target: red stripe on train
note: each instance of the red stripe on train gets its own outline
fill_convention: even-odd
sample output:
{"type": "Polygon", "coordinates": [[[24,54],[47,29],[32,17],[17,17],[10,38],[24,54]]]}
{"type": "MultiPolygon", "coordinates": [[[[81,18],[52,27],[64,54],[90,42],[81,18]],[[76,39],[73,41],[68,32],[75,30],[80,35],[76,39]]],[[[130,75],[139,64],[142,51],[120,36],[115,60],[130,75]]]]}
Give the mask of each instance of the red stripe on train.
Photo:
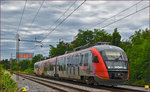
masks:
{"type": "Polygon", "coordinates": [[[91,48],[91,50],[95,57],[96,55],[98,57],[98,61],[100,62],[96,63],[93,62],[93,71],[95,75],[96,76],[103,79],[109,79],[109,75],[106,67],[102,58],[100,54],[97,50],[96,48],[91,48]]]}

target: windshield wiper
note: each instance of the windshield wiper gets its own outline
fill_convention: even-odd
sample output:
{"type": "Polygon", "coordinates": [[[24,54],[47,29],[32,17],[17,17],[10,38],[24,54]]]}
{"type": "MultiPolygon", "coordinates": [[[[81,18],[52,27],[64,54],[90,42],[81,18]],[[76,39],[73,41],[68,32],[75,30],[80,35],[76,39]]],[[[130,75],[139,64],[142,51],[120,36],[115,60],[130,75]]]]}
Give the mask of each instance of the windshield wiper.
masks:
{"type": "Polygon", "coordinates": [[[115,60],[119,60],[119,58],[123,56],[121,54],[119,57],[115,58],[115,60]]]}

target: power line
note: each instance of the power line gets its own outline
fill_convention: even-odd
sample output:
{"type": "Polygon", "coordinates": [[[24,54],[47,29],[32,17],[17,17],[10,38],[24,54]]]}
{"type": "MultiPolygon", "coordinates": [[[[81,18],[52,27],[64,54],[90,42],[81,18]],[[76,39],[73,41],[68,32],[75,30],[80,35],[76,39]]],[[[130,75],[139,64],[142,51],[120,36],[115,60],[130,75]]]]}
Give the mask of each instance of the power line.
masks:
{"type": "MultiPolygon", "coordinates": [[[[106,21],[118,15],[123,12],[124,12],[133,7],[142,2],[143,0],[140,1],[127,8],[112,16],[99,23],[98,23],[94,26],[100,25],[106,21]]],[[[89,29],[89,28],[88,27],[88,29],[89,29]]]]}
{"type": "Polygon", "coordinates": [[[77,0],[75,2],[71,4],[65,12],[53,23],[53,25],[48,28],[48,30],[52,28],[52,26],[62,18],[67,12],[68,11],[69,11],[71,7],[75,4],[77,0]]]}
{"type": "Polygon", "coordinates": [[[22,21],[22,17],[23,17],[26,5],[27,1],[27,0],[25,2],[25,4],[23,10],[20,21],[18,26],[17,33],[18,33],[20,25],[22,21]]]}
{"type": "Polygon", "coordinates": [[[55,28],[48,33],[43,39],[43,40],[40,41],[43,42],[48,36],[49,35],[54,31],[56,30],[58,26],[59,26],[67,19],[79,8],[87,1],[85,0],[83,0],[85,1],[81,3],[78,7],[73,10],[75,11],[73,11],[66,17],[56,26],[55,27],[55,28]]]}
{"type": "MultiPolygon", "coordinates": [[[[69,11],[71,7],[75,4],[77,0],[75,2],[71,4],[63,14],[55,21],[53,25],[49,27],[47,30],[51,29],[54,24],[60,20],[67,12],[68,11],[69,11]]],[[[38,15],[38,11],[39,13],[41,7],[42,7],[45,0],[44,0],[41,5],[40,8],[39,8],[37,13],[36,14],[32,22],[32,25],[34,21],[36,16],[38,15]]],[[[33,48],[34,49],[36,46],[33,47],[33,48]]]]}
{"type": "Polygon", "coordinates": [[[62,15],[53,23],[54,24],[50,26],[47,30],[51,29],[54,25],[56,23],[67,13],[70,9],[77,1],[77,0],[73,2],[75,3],[72,3],[62,15]]]}
{"type": "MultiPolygon", "coordinates": [[[[76,8],[66,17],[56,26],[55,27],[55,28],[48,33],[41,41],[42,43],[48,36],[49,35],[54,31],[56,30],[58,26],[59,26],[68,18],[79,8],[87,1],[85,0],[76,8]]],[[[73,7],[73,5],[75,2],[74,3],[67,9],[68,11],[70,7],[71,8],[72,5],[73,7]]],[[[61,14],[64,15],[66,13],[61,14]]],[[[33,48],[34,49],[36,46],[33,47],[33,48]]],[[[57,20],[56,19],[56,21],[57,21],[57,20]]]]}
{"type": "Polygon", "coordinates": [[[34,17],[30,26],[30,28],[31,28],[39,12],[43,5],[45,1],[45,0],[43,0],[43,3],[42,1],[41,5],[38,10],[34,17]]]}
{"type": "Polygon", "coordinates": [[[106,27],[117,22],[126,18],[139,12],[149,7],[150,7],[150,6],[147,6],[143,8],[132,13],[128,15],[117,20],[106,25],[100,28],[101,29],[106,27]]]}
{"type": "MultiPolygon", "coordinates": [[[[53,25],[49,27],[47,30],[52,28],[52,26],[57,22],[65,15],[68,10],[70,10],[71,7],[75,4],[77,0],[72,4],[70,5],[72,6],[68,7],[68,9],[55,21],[53,25]]],[[[43,0],[43,3],[42,1],[41,5],[38,10],[34,18],[33,19],[31,24],[30,27],[31,28],[39,12],[45,1],[46,0],[43,0]]]]}

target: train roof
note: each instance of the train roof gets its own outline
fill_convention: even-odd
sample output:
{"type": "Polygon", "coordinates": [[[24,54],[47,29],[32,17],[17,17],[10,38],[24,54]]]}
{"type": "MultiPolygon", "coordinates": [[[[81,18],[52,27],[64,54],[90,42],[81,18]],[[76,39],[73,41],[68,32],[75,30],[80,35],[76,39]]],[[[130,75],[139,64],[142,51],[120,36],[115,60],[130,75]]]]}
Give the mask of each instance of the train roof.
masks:
{"type": "Polygon", "coordinates": [[[79,53],[80,53],[91,50],[91,48],[95,48],[99,51],[107,50],[110,49],[124,51],[119,47],[111,45],[97,45],[84,49],[80,50],[69,53],[62,55],[56,57],[61,57],[75,54],[76,52],[76,54],[79,53]]]}
{"type": "Polygon", "coordinates": [[[110,49],[124,51],[119,47],[111,45],[97,45],[92,47],[95,48],[99,51],[107,50],[110,49]]]}
{"type": "Polygon", "coordinates": [[[37,64],[38,64],[49,61],[51,62],[52,60],[52,62],[56,61],[56,57],[55,57],[48,59],[39,61],[39,62],[34,63],[37,64]]]}

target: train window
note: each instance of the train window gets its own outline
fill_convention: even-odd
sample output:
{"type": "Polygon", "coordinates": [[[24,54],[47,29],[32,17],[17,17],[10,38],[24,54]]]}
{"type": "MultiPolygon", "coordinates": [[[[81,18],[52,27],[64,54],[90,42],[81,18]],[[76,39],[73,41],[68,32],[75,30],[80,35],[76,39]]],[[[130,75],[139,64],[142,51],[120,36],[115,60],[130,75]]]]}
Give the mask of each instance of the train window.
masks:
{"type": "Polygon", "coordinates": [[[62,70],[66,71],[66,65],[64,64],[63,68],[64,66],[64,69],[62,70]]]}
{"type": "Polygon", "coordinates": [[[98,63],[99,61],[98,62],[98,57],[96,56],[94,56],[93,61],[94,63],[98,63]]]}
{"type": "Polygon", "coordinates": [[[77,55],[74,55],[74,65],[78,64],[77,63],[77,55]]]}
{"type": "Polygon", "coordinates": [[[76,63],[78,66],[79,62],[79,54],[77,54],[76,57],[76,63]]]}
{"type": "Polygon", "coordinates": [[[47,66],[45,65],[47,65],[45,61],[44,66],[44,71],[47,71],[47,66]]]}
{"type": "Polygon", "coordinates": [[[80,66],[82,66],[83,62],[83,54],[81,54],[80,57],[80,66]]]}
{"type": "Polygon", "coordinates": [[[62,71],[65,71],[65,65],[66,61],[65,63],[65,57],[62,65],[63,68],[62,71]]]}
{"type": "Polygon", "coordinates": [[[75,66],[76,62],[76,55],[73,55],[74,59],[73,61],[74,61],[73,63],[75,66]]]}
{"type": "Polygon", "coordinates": [[[72,55],[70,59],[70,64],[73,65],[74,63],[74,56],[72,55]]]}
{"type": "Polygon", "coordinates": [[[121,51],[111,50],[107,50],[99,52],[101,53],[103,59],[106,60],[126,60],[124,57],[122,52],[121,51]]]}
{"type": "Polygon", "coordinates": [[[88,64],[88,53],[84,54],[84,66],[87,66],[88,64]]]}

